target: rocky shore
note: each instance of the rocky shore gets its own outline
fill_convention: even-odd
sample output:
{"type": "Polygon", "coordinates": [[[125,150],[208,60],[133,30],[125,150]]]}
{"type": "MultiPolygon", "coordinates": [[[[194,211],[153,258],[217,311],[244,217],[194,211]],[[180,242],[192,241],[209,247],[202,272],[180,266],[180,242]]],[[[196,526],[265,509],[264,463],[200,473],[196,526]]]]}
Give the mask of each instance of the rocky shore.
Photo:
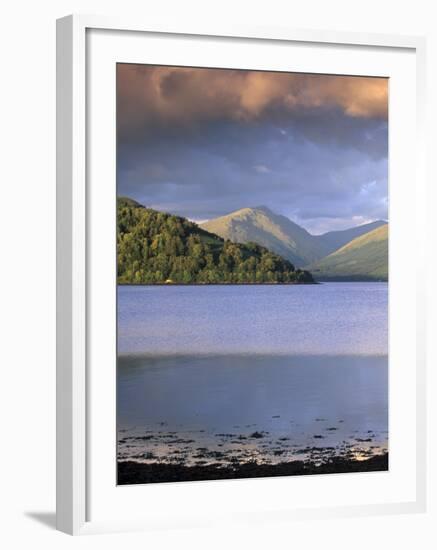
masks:
{"type": "Polygon", "coordinates": [[[220,464],[211,464],[187,466],[182,464],[172,464],[154,463],[148,464],[131,461],[119,461],[118,466],[118,484],[122,485],[169,482],[253,478],[285,476],[367,472],[388,470],[388,452],[363,460],[348,459],[341,457],[334,457],[324,464],[317,465],[310,461],[301,461],[297,460],[275,464],[260,464],[256,462],[251,462],[229,466],[224,466],[220,464]]]}

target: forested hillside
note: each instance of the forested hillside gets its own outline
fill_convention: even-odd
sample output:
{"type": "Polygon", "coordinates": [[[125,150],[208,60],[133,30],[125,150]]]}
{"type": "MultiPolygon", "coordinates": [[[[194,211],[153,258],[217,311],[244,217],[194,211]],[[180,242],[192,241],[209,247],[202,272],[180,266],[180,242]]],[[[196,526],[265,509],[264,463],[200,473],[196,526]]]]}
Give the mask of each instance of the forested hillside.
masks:
{"type": "Polygon", "coordinates": [[[193,284],[197,283],[210,284],[235,283],[304,283],[313,282],[312,276],[308,271],[296,269],[293,264],[256,243],[239,244],[227,241],[202,229],[197,225],[184,218],[146,208],[129,198],[119,198],[117,206],[117,258],[118,280],[119,284],[151,284],[174,283],[193,284]]]}

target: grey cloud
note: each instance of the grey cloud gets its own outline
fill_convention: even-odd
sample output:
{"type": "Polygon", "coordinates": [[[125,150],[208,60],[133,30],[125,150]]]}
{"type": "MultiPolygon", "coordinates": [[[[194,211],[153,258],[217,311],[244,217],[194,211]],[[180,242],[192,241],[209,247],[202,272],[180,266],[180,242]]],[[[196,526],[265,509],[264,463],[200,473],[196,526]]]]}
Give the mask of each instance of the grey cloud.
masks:
{"type": "Polygon", "coordinates": [[[129,195],[153,207],[196,219],[212,218],[246,206],[265,205],[298,221],[311,230],[317,227],[317,218],[331,219],[360,217],[373,219],[387,216],[387,161],[383,154],[375,156],[354,147],[344,147],[334,140],[328,144],[308,140],[294,128],[290,128],[285,136],[270,126],[253,130],[246,127],[235,127],[213,132],[202,140],[175,141],[162,139],[144,146],[125,147],[120,154],[119,173],[119,193],[129,195]],[[262,166],[262,170],[253,169],[262,166]]]}
{"type": "Polygon", "coordinates": [[[213,218],[247,206],[264,205],[295,220],[313,232],[349,227],[368,220],[387,217],[387,178],[388,126],[386,112],[386,84],[376,79],[357,79],[303,75],[276,75],[272,78],[236,71],[176,71],[171,68],[148,70],[137,66],[126,70],[118,89],[118,142],[117,171],[118,193],[130,196],[152,207],[199,220],[213,218]]]}

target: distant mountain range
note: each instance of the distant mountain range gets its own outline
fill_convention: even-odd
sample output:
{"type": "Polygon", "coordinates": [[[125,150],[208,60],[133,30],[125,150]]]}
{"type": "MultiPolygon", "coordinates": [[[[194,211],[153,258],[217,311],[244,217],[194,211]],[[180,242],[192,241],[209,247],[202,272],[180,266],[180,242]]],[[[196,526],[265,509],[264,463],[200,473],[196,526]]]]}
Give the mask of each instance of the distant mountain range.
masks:
{"type": "Polygon", "coordinates": [[[287,217],[276,214],[265,206],[253,208],[244,208],[221,217],[199,224],[202,228],[223,238],[238,243],[256,242],[292,262],[297,266],[316,271],[314,276],[320,280],[324,278],[350,280],[387,279],[388,265],[388,223],[381,220],[344,230],[328,232],[322,235],[313,235],[287,217]],[[369,235],[369,240],[358,240],[364,235],[369,235]],[[386,229],[376,233],[374,238],[371,234],[381,228],[386,229]]]}
{"type": "Polygon", "coordinates": [[[321,280],[388,280],[388,223],[352,240],[348,243],[319,261],[307,267],[316,279],[321,280]]]}
{"type": "Polygon", "coordinates": [[[387,222],[380,220],[350,228],[345,230],[328,232],[316,237],[325,243],[330,252],[331,253],[337,250],[349,242],[358,237],[366,234],[380,227],[388,226],[387,222]]]}
{"type": "Polygon", "coordinates": [[[117,250],[118,280],[120,284],[193,283],[255,283],[312,282],[312,274],[316,280],[347,280],[351,281],[388,280],[388,224],[382,220],[344,230],[329,232],[322,235],[313,235],[286,217],[274,213],[266,207],[246,208],[198,225],[185,218],[147,208],[133,200],[125,197],[119,197],[117,220],[118,225],[117,250]]]}

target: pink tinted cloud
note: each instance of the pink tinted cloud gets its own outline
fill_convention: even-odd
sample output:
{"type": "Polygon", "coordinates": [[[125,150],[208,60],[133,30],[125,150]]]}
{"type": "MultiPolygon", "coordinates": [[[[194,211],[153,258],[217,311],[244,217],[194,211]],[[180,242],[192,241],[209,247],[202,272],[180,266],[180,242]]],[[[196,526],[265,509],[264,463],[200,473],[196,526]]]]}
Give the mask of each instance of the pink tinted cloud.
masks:
{"type": "Polygon", "coordinates": [[[388,80],[381,78],[304,74],[218,69],[208,69],[121,64],[117,65],[118,119],[120,129],[127,132],[156,127],[191,126],[207,121],[220,120],[246,121],[267,119],[274,108],[285,115],[307,108],[338,108],[349,117],[386,119],[388,106],[388,80]]]}

